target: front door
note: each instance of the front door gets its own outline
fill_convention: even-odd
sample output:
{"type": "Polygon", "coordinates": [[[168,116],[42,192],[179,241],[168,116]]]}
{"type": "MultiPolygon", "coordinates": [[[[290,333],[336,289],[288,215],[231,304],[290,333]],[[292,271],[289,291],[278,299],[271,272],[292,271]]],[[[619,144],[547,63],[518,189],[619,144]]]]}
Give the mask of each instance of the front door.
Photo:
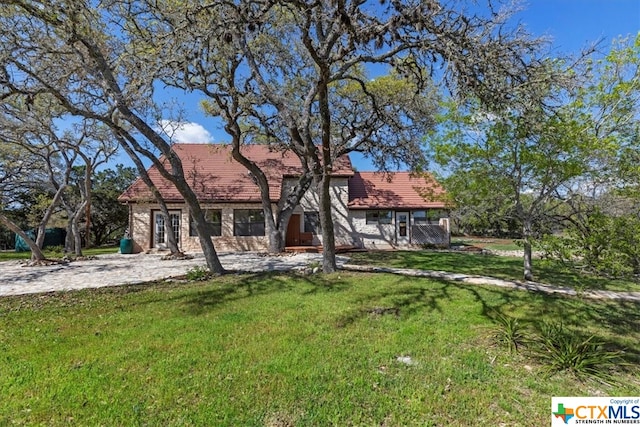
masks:
{"type": "Polygon", "coordinates": [[[301,214],[293,214],[290,218],[287,229],[286,237],[285,242],[286,246],[300,246],[300,220],[301,214]]]}
{"type": "MultiPolygon", "coordinates": [[[[153,247],[161,249],[166,249],[168,245],[165,225],[166,217],[159,211],[154,211],[153,215],[154,217],[153,243],[153,247]]],[[[173,231],[177,244],[180,245],[180,211],[175,211],[173,212],[169,212],[171,229],[173,231]]]]}
{"type": "Polygon", "coordinates": [[[396,212],[396,239],[398,245],[406,245],[410,243],[409,230],[409,212],[396,212]]]}

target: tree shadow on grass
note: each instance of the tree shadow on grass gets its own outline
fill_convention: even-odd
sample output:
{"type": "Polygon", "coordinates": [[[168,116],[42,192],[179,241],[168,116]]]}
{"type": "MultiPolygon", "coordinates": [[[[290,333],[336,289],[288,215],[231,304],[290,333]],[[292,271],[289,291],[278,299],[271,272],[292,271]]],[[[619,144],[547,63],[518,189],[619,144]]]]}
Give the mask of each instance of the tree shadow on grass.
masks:
{"type": "Polygon", "coordinates": [[[451,282],[440,280],[428,279],[429,286],[424,285],[424,280],[394,275],[388,275],[389,280],[385,286],[374,292],[370,292],[365,295],[360,295],[352,300],[354,308],[346,312],[337,319],[336,325],[341,328],[357,322],[362,319],[372,316],[393,315],[399,318],[411,316],[422,311],[436,312],[443,313],[442,301],[450,300],[454,297],[450,294],[450,289],[456,286],[451,282]]]}
{"type": "MultiPolygon", "coordinates": [[[[621,358],[623,362],[637,366],[640,362],[640,303],[627,301],[599,301],[595,304],[591,301],[572,298],[547,295],[543,295],[545,314],[561,323],[578,336],[586,339],[593,336],[595,341],[602,343],[605,350],[622,352],[621,358]]],[[[522,308],[527,309],[525,318],[530,324],[539,334],[544,325],[539,314],[527,307],[522,308]]]]}
{"type": "MultiPolygon", "coordinates": [[[[307,275],[277,272],[267,272],[223,276],[218,283],[216,278],[206,284],[200,289],[170,297],[184,303],[187,313],[194,315],[204,314],[227,302],[282,292],[294,292],[303,297],[323,293],[335,293],[337,298],[349,298],[349,308],[335,316],[335,325],[341,328],[370,317],[393,316],[400,319],[426,312],[435,312],[445,314],[448,305],[467,294],[480,306],[480,314],[492,324],[499,326],[499,316],[508,316],[516,318],[538,335],[544,321],[562,322],[567,328],[581,334],[592,335],[608,349],[624,351],[623,360],[632,365],[640,364],[640,303],[625,301],[599,301],[496,287],[463,284],[442,279],[426,279],[376,273],[347,273],[307,275]],[[355,281],[369,281],[378,283],[366,288],[360,287],[355,294],[345,292],[353,289],[355,281]]],[[[128,292],[137,291],[142,288],[135,286],[128,288],[128,292]]]]}
{"type": "Polygon", "coordinates": [[[625,301],[600,301],[586,300],[576,297],[553,295],[487,286],[468,285],[440,279],[418,279],[388,275],[389,280],[386,286],[353,299],[353,308],[336,318],[336,326],[342,328],[371,317],[391,315],[399,319],[425,312],[445,313],[447,309],[445,301],[454,302],[456,298],[461,298],[461,293],[469,294],[476,303],[480,305],[480,314],[497,327],[500,325],[499,317],[508,316],[516,318],[534,334],[540,335],[544,322],[561,322],[569,329],[585,339],[593,335],[595,341],[603,343],[603,348],[608,351],[621,351],[621,370],[632,369],[640,363],[640,303],[625,301]]]}
{"type": "Polygon", "coordinates": [[[304,275],[292,273],[274,272],[263,272],[261,273],[245,273],[236,275],[232,280],[228,280],[216,286],[214,282],[205,289],[196,292],[189,295],[186,300],[187,311],[191,314],[198,315],[202,314],[228,302],[265,295],[296,290],[303,295],[308,295],[321,292],[337,292],[350,287],[349,282],[335,275],[328,276],[322,275],[304,275]]]}
{"type": "Polygon", "coordinates": [[[569,331],[584,340],[593,336],[593,341],[601,343],[603,351],[620,352],[620,371],[632,372],[640,362],[640,303],[628,301],[596,301],[570,296],[555,295],[540,293],[533,295],[529,292],[510,290],[498,290],[485,287],[479,288],[458,285],[466,288],[483,307],[483,315],[499,328],[499,316],[509,316],[515,318],[535,336],[541,336],[546,323],[562,324],[569,331]],[[497,304],[488,304],[486,295],[498,293],[503,302],[497,304]]]}

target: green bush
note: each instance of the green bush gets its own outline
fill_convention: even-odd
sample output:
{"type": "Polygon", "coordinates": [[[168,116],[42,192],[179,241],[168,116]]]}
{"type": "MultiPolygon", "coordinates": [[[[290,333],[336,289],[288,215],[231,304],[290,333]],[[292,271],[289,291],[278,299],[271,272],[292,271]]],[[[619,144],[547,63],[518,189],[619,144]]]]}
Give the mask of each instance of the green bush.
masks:
{"type": "Polygon", "coordinates": [[[546,256],[567,265],[593,273],[619,278],[626,277],[636,277],[640,272],[640,218],[636,215],[629,215],[613,216],[604,214],[597,209],[584,216],[582,225],[570,224],[562,236],[546,236],[541,240],[540,245],[546,256]]]}
{"type": "Polygon", "coordinates": [[[210,272],[207,267],[203,266],[196,266],[186,271],[186,278],[191,281],[200,281],[208,279],[210,276],[210,272]]]}
{"type": "Polygon", "coordinates": [[[605,381],[610,379],[610,370],[621,362],[621,351],[610,351],[605,348],[603,342],[598,341],[594,335],[585,338],[574,332],[565,329],[562,323],[543,323],[540,329],[540,335],[536,337],[534,351],[550,372],[569,371],[580,379],[591,378],[605,381]]]}
{"type": "Polygon", "coordinates": [[[55,245],[57,246],[48,246],[45,250],[57,256],[63,254],[64,250],[64,246],[60,245],[55,245]]]}
{"type": "Polygon", "coordinates": [[[511,353],[518,352],[521,348],[525,346],[528,341],[528,334],[525,327],[515,318],[501,314],[497,314],[496,319],[497,325],[495,333],[495,338],[498,343],[507,347],[511,353]]]}

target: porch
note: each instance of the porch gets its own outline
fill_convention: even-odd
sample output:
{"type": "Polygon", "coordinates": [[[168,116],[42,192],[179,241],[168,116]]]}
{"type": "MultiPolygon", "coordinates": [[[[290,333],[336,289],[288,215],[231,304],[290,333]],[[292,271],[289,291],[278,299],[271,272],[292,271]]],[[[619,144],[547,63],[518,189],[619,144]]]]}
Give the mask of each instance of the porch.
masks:
{"type": "MultiPolygon", "coordinates": [[[[324,247],[320,245],[313,246],[309,245],[299,245],[297,246],[285,246],[285,252],[292,253],[322,253],[324,247]]],[[[360,249],[355,246],[351,245],[336,245],[335,250],[336,253],[343,253],[355,251],[360,249]]]]}

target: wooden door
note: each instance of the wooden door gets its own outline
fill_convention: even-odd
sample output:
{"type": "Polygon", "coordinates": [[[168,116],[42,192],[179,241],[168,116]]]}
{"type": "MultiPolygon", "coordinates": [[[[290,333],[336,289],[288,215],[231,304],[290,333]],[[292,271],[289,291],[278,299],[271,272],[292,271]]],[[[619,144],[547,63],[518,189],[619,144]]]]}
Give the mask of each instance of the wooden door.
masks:
{"type": "Polygon", "coordinates": [[[301,215],[297,214],[293,214],[290,219],[288,224],[285,242],[286,246],[296,246],[300,245],[300,219],[301,215]]]}

